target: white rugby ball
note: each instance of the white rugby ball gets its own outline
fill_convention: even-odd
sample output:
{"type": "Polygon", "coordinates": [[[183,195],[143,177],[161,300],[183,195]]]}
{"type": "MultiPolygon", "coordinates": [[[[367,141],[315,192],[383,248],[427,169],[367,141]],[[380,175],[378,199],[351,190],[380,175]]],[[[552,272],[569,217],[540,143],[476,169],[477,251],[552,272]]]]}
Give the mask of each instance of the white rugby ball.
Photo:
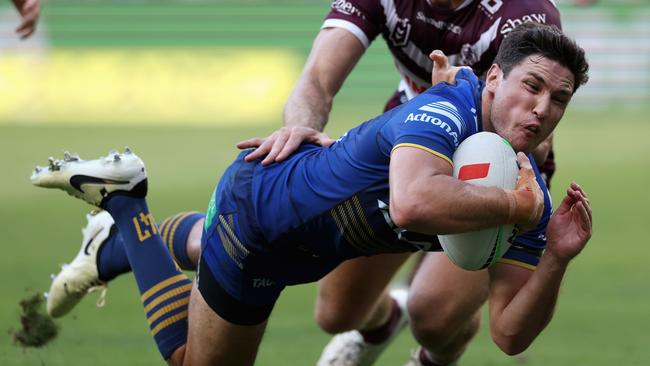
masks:
{"type": "MultiPolygon", "coordinates": [[[[480,132],[469,137],[463,141],[455,152],[452,159],[454,164],[454,177],[474,185],[486,187],[497,187],[505,189],[515,189],[518,173],[518,168],[515,152],[508,142],[495,133],[485,132],[480,132]]],[[[503,256],[510,246],[510,240],[513,235],[514,225],[503,225],[495,227],[457,234],[438,235],[442,247],[447,256],[453,263],[466,270],[479,270],[490,266],[503,256]]]]}

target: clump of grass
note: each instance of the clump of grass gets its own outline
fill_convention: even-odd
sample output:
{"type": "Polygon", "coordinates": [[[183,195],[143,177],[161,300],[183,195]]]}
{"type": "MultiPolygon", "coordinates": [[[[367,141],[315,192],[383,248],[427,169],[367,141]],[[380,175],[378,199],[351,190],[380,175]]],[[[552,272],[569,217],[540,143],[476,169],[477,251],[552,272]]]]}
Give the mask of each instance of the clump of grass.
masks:
{"type": "Polygon", "coordinates": [[[24,347],[41,347],[48,343],[56,337],[58,333],[58,326],[54,323],[53,319],[44,312],[43,307],[43,297],[37,293],[23,299],[19,302],[22,312],[20,318],[22,329],[16,331],[12,331],[14,342],[24,347]]]}

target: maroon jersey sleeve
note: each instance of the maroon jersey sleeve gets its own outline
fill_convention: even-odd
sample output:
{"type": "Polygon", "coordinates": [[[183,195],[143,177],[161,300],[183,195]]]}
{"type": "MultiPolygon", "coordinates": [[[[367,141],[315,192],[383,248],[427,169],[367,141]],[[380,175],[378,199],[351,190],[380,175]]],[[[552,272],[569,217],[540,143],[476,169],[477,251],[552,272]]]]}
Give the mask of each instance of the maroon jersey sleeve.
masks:
{"type": "Polygon", "coordinates": [[[333,0],[331,4],[331,11],[326,17],[322,27],[320,28],[333,28],[331,27],[343,28],[354,34],[362,43],[367,48],[377,35],[381,33],[382,26],[385,22],[385,16],[379,1],[365,0],[333,0]]]}

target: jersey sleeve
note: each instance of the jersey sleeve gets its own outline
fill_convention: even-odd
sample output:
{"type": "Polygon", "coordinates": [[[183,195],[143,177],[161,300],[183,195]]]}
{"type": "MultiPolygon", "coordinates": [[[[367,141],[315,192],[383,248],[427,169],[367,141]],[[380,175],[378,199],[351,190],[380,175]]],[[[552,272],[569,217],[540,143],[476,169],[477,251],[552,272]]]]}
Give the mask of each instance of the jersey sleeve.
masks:
{"type": "MultiPolygon", "coordinates": [[[[552,202],[550,193],[535,163],[531,164],[535,172],[537,181],[541,188],[544,195],[544,209],[542,217],[536,228],[521,235],[516,236],[513,240],[510,248],[498,262],[520,266],[525,268],[534,269],[537,265],[546,246],[546,229],[552,213],[552,202]]],[[[529,154],[529,159],[534,162],[532,154],[529,154]]]]}
{"type": "Polygon", "coordinates": [[[382,24],[384,23],[384,15],[381,5],[378,1],[366,0],[333,0],[331,4],[331,11],[326,17],[321,29],[330,28],[342,28],[347,30],[357,37],[362,44],[367,48],[374,39],[381,31],[382,24]]]}
{"type": "Polygon", "coordinates": [[[392,150],[405,146],[418,148],[429,152],[446,160],[453,165],[452,158],[454,152],[462,141],[468,136],[475,133],[479,130],[475,95],[481,87],[478,79],[470,70],[462,69],[457,73],[455,85],[440,83],[432,87],[408,103],[395,117],[398,123],[396,136],[392,150]]]}

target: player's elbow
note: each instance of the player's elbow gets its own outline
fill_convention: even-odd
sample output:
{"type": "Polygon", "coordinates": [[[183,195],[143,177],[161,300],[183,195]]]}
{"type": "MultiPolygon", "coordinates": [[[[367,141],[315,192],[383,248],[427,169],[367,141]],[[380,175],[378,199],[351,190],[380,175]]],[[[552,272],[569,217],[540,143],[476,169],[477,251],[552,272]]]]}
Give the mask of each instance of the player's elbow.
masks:
{"type": "Polygon", "coordinates": [[[399,203],[391,203],[390,208],[390,216],[393,222],[396,226],[400,228],[407,229],[412,226],[415,219],[414,215],[414,211],[412,207],[406,203],[401,202],[399,203]]]}
{"type": "Polygon", "coordinates": [[[390,214],[394,224],[400,228],[425,234],[435,234],[440,228],[436,227],[438,222],[428,219],[431,217],[436,217],[432,205],[427,205],[420,201],[412,199],[405,199],[398,202],[393,201],[390,206],[390,214]]]}

